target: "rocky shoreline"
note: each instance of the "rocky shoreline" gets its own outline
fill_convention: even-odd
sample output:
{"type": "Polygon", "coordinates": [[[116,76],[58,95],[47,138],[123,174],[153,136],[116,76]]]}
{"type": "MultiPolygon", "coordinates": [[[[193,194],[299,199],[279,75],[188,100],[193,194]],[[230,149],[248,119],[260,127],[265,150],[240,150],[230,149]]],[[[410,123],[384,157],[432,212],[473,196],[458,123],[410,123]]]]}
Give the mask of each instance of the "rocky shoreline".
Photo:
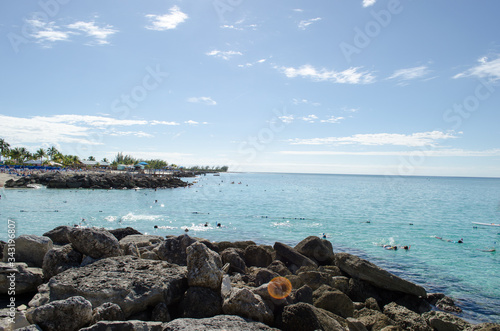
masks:
{"type": "Polygon", "coordinates": [[[169,176],[156,177],[151,175],[123,173],[70,173],[50,172],[46,173],[35,174],[17,179],[18,180],[10,179],[5,184],[5,188],[28,188],[34,185],[43,185],[48,188],[65,189],[76,189],[80,188],[87,189],[111,189],[156,188],[176,188],[190,185],[177,177],[169,176]]]}
{"type": "Polygon", "coordinates": [[[277,241],[274,246],[258,245],[252,241],[216,243],[186,235],[165,237],[150,235],[143,235],[131,228],[112,230],[60,226],[40,236],[23,235],[15,239],[15,262],[9,260],[9,244],[3,248],[3,261],[0,265],[0,294],[9,299],[9,287],[14,280],[16,294],[33,296],[28,306],[20,305],[2,310],[0,329],[7,330],[163,330],[382,330],[500,330],[500,324],[486,323],[473,325],[459,317],[461,311],[451,299],[440,293],[427,293],[424,288],[394,275],[359,257],[346,253],[334,252],[329,241],[315,237],[308,237],[293,247],[277,241]]]}

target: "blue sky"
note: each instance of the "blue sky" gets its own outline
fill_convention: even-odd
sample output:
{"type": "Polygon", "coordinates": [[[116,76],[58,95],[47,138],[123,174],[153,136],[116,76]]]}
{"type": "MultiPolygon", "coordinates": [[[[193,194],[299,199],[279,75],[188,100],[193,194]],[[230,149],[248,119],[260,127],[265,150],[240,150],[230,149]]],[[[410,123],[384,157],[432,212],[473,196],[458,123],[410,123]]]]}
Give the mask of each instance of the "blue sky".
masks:
{"type": "Polygon", "coordinates": [[[232,171],[254,171],[405,175],[500,176],[500,39],[499,2],[390,0],[282,1],[217,0],[201,1],[78,1],[62,0],[20,1],[8,0],[0,3],[0,135],[14,147],[25,146],[32,150],[55,145],[65,154],[113,159],[118,151],[142,158],[158,158],[181,165],[229,165],[232,171]]]}

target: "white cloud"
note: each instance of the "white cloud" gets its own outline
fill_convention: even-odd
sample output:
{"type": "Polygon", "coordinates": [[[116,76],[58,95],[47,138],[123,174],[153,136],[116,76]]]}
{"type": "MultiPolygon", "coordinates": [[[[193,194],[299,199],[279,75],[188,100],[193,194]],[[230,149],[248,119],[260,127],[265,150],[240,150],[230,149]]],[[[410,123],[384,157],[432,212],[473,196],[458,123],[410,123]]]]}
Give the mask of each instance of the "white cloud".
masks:
{"type": "Polygon", "coordinates": [[[319,21],[323,18],[318,17],[316,18],[315,18],[307,20],[303,20],[299,22],[298,28],[302,30],[305,30],[307,27],[315,22],[319,21]]]}
{"type": "Polygon", "coordinates": [[[255,64],[259,64],[263,63],[267,61],[267,59],[261,59],[252,63],[250,62],[243,64],[239,64],[238,67],[242,68],[247,67],[251,67],[255,65],[255,64]]]}
{"type": "Polygon", "coordinates": [[[293,11],[298,12],[302,12],[305,10],[298,8],[297,9],[293,9],[293,11]]]}
{"type": "Polygon", "coordinates": [[[376,2],[376,0],[363,0],[363,7],[366,7],[364,8],[374,5],[376,2]]]}
{"type": "Polygon", "coordinates": [[[150,134],[142,131],[113,131],[108,134],[111,136],[135,136],[141,138],[150,138],[154,136],[150,134]]]}
{"type": "Polygon", "coordinates": [[[376,145],[380,146],[385,145],[391,145],[413,147],[432,146],[436,146],[436,141],[457,138],[453,131],[446,133],[439,131],[415,133],[409,135],[401,134],[391,134],[387,133],[371,134],[358,134],[346,137],[331,137],[323,138],[301,139],[292,139],[288,141],[294,145],[348,145],[352,144],[367,145],[371,146],[376,145]]]}
{"type": "Polygon", "coordinates": [[[305,116],[300,118],[300,119],[309,123],[315,123],[315,121],[319,118],[316,115],[312,114],[311,115],[305,116]]]}
{"type": "Polygon", "coordinates": [[[325,120],[322,120],[319,122],[324,123],[339,123],[340,121],[344,119],[344,117],[340,117],[330,116],[329,118],[325,120]]]}
{"type": "Polygon", "coordinates": [[[430,71],[427,66],[420,66],[416,67],[408,68],[397,70],[387,79],[398,79],[404,81],[406,81],[421,78],[425,76],[430,73],[430,71]]]}
{"type": "Polygon", "coordinates": [[[225,60],[229,60],[232,57],[236,55],[243,55],[241,52],[237,51],[227,51],[213,50],[211,51],[206,53],[206,55],[211,56],[213,56],[221,58],[225,60]]]}
{"type": "Polygon", "coordinates": [[[87,22],[79,21],[74,23],[67,26],[68,28],[81,31],[85,33],[90,37],[95,38],[95,44],[102,45],[109,44],[108,37],[114,34],[119,31],[113,29],[112,25],[107,25],[103,27],[97,26],[95,22],[87,22]]]}
{"type": "Polygon", "coordinates": [[[316,106],[321,106],[321,104],[317,102],[312,102],[306,99],[297,99],[295,98],[291,100],[294,105],[304,104],[308,104],[318,107],[316,106]]]}
{"type": "Polygon", "coordinates": [[[279,154],[292,155],[341,155],[364,156],[411,156],[420,155],[422,152],[425,156],[434,157],[485,157],[500,156],[500,149],[495,149],[480,151],[457,149],[438,149],[421,151],[417,149],[413,151],[373,151],[361,152],[339,151],[330,151],[332,150],[324,151],[282,151],[278,152],[279,154]]]}
{"type": "Polygon", "coordinates": [[[161,121],[154,120],[149,123],[152,125],[160,125],[177,126],[181,124],[177,122],[161,121]]]}
{"type": "Polygon", "coordinates": [[[189,125],[197,125],[200,123],[198,122],[193,120],[190,120],[183,122],[189,125]]]}
{"type": "Polygon", "coordinates": [[[192,98],[188,98],[187,101],[193,103],[201,103],[207,105],[213,106],[217,104],[211,97],[190,97],[192,98]]]}
{"type": "Polygon", "coordinates": [[[465,71],[454,76],[453,78],[471,77],[472,76],[480,78],[488,78],[492,80],[492,81],[496,81],[500,79],[500,55],[497,59],[489,60],[486,56],[478,60],[479,64],[465,71]]]}
{"type": "Polygon", "coordinates": [[[292,123],[294,121],[295,117],[294,115],[285,115],[278,117],[283,123],[288,124],[292,123]]]}
{"type": "Polygon", "coordinates": [[[49,43],[59,41],[65,41],[70,39],[71,32],[65,31],[61,31],[59,26],[57,26],[55,22],[44,22],[40,20],[35,19],[31,19],[26,21],[30,26],[30,31],[34,31],[31,33],[31,37],[35,38],[39,43],[49,43]]]}
{"type": "Polygon", "coordinates": [[[150,25],[146,26],[146,28],[151,30],[162,31],[171,29],[175,29],[178,25],[182,23],[187,19],[188,19],[188,15],[182,12],[178,6],[172,6],[168,14],[160,15],[149,14],[145,16],[150,20],[150,25]]]}
{"type": "Polygon", "coordinates": [[[38,120],[43,122],[60,123],[64,123],[75,124],[77,123],[84,124],[95,127],[114,126],[146,125],[148,122],[144,120],[124,120],[108,117],[101,116],[81,115],[71,115],[66,115],[42,116],[37,116],[33,117],[33,120],[38,120]]]}
{"type": "Polygon", "coordinates": [[[347,84],[367,84],[375,81],[375,77],[370,73],[365,71],[363,72],[357,72],[361,67],[352,67],[343,71],[339,72],[332,70],[322,69],[318,70],[310,65],[304,65],[298,68],[288,67],[275,67],[284,73],[287,77],[292,78],[298,77],[309,78],[315,81],[329,81],[334,83],[347,84]]]}

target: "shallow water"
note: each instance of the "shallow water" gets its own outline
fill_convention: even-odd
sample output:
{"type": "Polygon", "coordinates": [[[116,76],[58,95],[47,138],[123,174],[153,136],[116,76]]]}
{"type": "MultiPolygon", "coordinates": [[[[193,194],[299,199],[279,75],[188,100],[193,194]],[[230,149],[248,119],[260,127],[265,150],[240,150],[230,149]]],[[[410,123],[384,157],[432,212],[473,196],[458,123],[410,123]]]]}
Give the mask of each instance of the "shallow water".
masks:
{"type": "MultiPolygon", "coordinates": [[[[7,219],[15,220],[17,234],[41,234],[59,225],[73,225],[102,226],[109,229],[131,226],[144,233],[163,235],[179,235],[189,228],[189,235],[201,237],[216,241],[253,240],[259,243],[272,244],[276,241],[294,245],[307,236],[326,233],[336,250],[355,253],[405,278],[424,286],[430,292],[441,291],[454,298],[465,311],[462,317],[475,322],[488,321],[500,322],[500,269],[499,252],[483,252],[493,248],[499,249],[500,227],[473,226],[472,222],[500,223],[500,179],[424,177],[404,177],[294,174],[223,174],[219,177],[209,175],[189,180],[198,182],[190,188],[159,190],[49,190],[45,189],[25,190],[2,190],[0,204],[1,227],[7,229],[7,219]],[[382,248],[383,244],[398,245],[411,245],[410,251],[390,251],[382,248]],[[455,243],[463,237],[464,244],[455,243]],[[216,222],[223,224],[217,229],[216,222]]],[[[6,240],[8,231],[1,231],[1,239],[6,240]]]]}

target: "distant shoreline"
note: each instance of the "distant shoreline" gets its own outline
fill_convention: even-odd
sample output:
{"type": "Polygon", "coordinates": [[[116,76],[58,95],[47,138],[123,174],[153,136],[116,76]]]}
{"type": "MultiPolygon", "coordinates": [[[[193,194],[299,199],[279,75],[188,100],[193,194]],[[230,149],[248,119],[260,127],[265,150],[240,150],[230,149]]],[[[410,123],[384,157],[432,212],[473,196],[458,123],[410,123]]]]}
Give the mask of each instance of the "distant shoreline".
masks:
{"type": "Polygon", "coordinates": [[[17,176],[9,174],[4,173],[0,173],[0,187],[4,187],[6,182],[11,179],[16,179],[17,176]]]}

